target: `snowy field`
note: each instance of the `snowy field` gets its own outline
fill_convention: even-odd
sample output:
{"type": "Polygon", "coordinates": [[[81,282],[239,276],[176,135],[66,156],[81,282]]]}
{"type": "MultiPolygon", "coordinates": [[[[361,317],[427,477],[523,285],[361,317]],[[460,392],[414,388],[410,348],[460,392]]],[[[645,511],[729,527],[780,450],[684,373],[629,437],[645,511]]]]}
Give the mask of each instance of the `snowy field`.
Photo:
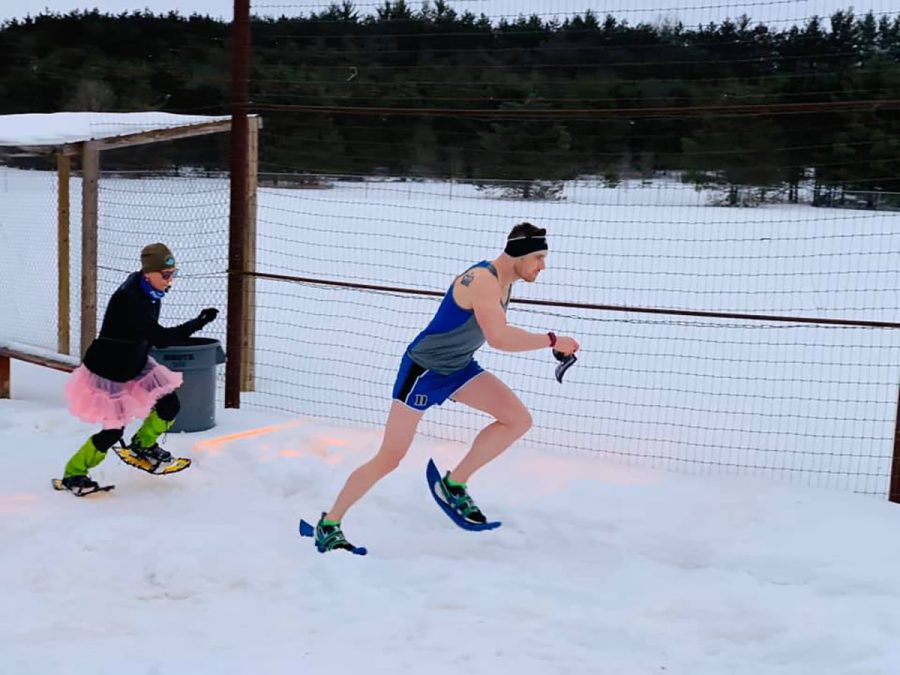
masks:
{"type": "MultiPolygon", "coordinates": [[[[218,425],[207,433],[170,435],[166,447],[195,461],[189,472],[168,478],[150,477],[110,458],[93,473],[117,490],[81,500],[49,490],[49,481],[93,428],[69,417],[62,400],[63,375],[15,362],[12,401],[0,401],[0,449],[7,468],[0,482],[0,576],[7,610],[0,617],[0,671],[16,674],[349,673],[686,674],[894,675],[900,662],[899,509],[884,499],[894,432],[900,353],[897,331],[685,319],[513,306],[509,317],[517,325],[575,333],[585,345],[579,362],[559,386],[546,355],[503,355],[486,351],[480,361],[507,379],[535,413],[536,426],[524,441],[473,479],[471,492],[488,515],[505,523],[497,532],[474,534],[457,530],[432,502],[423,479],[427,457],[452,467],[483,418],[451,406],[431,413],[406,462],[348,515],[344,530],[370,556],[320,555],[296,531],[298,518],[314,519],[328,507],[351,469],[375,452],[399,352],[433,310],[437,301],[263,281],[257,287],[257,388],[240,411],[218,410],[218,425]]],[[[531,205],[487,199],[470,186],[413,183],[341,184],[324,191],[261,189],[259,270],[439,290],[467,263],[493,255],[509,225],[525,218],[551,228],[551,266],[535,286],[516,290],[518,297],[896,321],[900,215],[785,206],[741,211],[708,207],[704,196],[676,186],[569,187],[566,202],[531,205]]],[[[209,179],[191,181],[106,179],[101,186],[101,306],[147,239],[170,241],[183,272],[163,311],[166,324],[192,316],[200,307],[224,302],[227,183],[209,179]]],[[[0,169],[0,307],[4,315],[0,338],[50,350],[55,346],[54,208],[51,175],[0,169]]],[[[73,223],[73,279],[78,280],[78,223],[73,223]]],[[[210,334],[223,338],[221,318],[210,334]]]]}
{"type": "Polygon", "coordinates": [[[346,519],[347,536],[371,549],[367,558],[338,554],[322,556],[295,533],[298,516],[313,517],[330,502],[349,470],[377,448],[377,433],[337,427],[312,418],[220,410],[218,427],[206,433],[170,436],[168,446],[196,463],[187,473],[166,479],[147,476],[110,457],[94,474],[118,486],[111,494],[78,500],[50,490],[48,482],[90,428],[67,416],[61,400],[62,375],[15,364],[16,400],[0,402],[0,442],[6,469],[0,485],[0,538],[5,542],[0,571],[5,598],[0,630],[3,672],[14,674],[134,674],[356,673],[685,674],[891,675],[900,661],[899,508],[887,502],[843,493],[772,484],[744,477],[711,479],[620,466],[596,457],[565,457],[527,449],[514,449],[473,481],[473,492],[490,515],[505,521],[494,533],[469,534],[453,526],[431,501],[423,476],[427,456],[448,467],[463,447],[420,441],[400,469],[372,492],[346,519]],[[250,429],[262,429],[257,437],[240,437],[250,429]]]}
{"type": "MultiPolygon", "coordinates": [[[[549,228],[551,251],[547,269],[535,285],[516,285],[513,297],[611,305],[881,321],[900,321],[900,213],[814,208],[804,204],[744,209],[710,207],[710,196],[673,181],[627,182],[616,190],[585,182],[567,184],[563,201],[530,203],[490,198],[466,183],[333,181],[327,190],[261,188],[259,195],[257,269],[263,272],[441,292],[466,265],[496,254],[510,226],[525,219],[549,228]]],[[[553,380],[550,354],[503,354],[484,348],[478,360],[506,380],[533,411],[537,424],[524,442],[532,448],[602,456],[632,465],[709,475],[740,472],[803,486],[838,488],[882,497],[886,493],[895,432],[900,361],[900,331],[793,323],[759,322],[513,305],[509,320],[527,329],[577,335],[584,349],[563,386],[553,380]]],[[[437,299],[258,279],[256,286],[256,391],[243,397],[246,409],[308,415],[371,430],[381,424],[400,354],[433,313],[437,299]]],[[[164,239],[178,255],[181,274],[164,310],[165,321],[188,320],[203,306],[225,307],[228,183],[213,178],[106,178],[100,188],[100,306],[135,264],[136,253],[146,242],[164,239]]],[[[53,174],[0,169],[0,276],[6,290],[1,305],[11,320],[0,328],[0,338],[55,349],[55,192],[53,174]]],[[[421,431],[439,440],[466,442],[483,423],[483,416],[449,405],[427,415],[421,431]]],[[[77,350],[79,281],[79,182],[72,185],[72,335],[77,350]]],[[[224,320],[210,326],[211,335],[224,340],[224,320]]]]}

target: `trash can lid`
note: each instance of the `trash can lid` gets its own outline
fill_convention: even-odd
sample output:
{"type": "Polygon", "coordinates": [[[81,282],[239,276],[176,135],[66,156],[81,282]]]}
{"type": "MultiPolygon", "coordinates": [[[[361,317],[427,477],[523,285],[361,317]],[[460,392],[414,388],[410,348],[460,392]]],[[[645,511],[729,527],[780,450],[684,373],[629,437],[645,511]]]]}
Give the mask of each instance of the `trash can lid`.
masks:
{"type": "Polygon", "coordinates": [[[151,348],[150,355],[161,364],[175,371],[181,371],[213,368],[217,365],[225,362],[225,353],[219,340],[211,338],[200,338],[193,337],[182,340],[179,344],[162,347],[151,348]]]}

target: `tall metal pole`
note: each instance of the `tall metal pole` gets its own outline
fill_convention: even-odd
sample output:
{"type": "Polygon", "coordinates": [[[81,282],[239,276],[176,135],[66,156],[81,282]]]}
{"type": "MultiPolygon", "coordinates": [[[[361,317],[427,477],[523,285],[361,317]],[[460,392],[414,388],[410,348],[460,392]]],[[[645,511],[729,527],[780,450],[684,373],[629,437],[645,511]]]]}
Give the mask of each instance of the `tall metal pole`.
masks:
{"type": "Polygon", "coordinates": [[[240,408],[241,373],[244,356],[242,348],[243,310],[245,261],[244,256],[248,219],[248,125],[247,112],[249,99],[250,21],[250,0],[234,0],[234,12],[232,34],[232,99],[230,208],[227,323],[225,404],[227,408],[240,408]]]}

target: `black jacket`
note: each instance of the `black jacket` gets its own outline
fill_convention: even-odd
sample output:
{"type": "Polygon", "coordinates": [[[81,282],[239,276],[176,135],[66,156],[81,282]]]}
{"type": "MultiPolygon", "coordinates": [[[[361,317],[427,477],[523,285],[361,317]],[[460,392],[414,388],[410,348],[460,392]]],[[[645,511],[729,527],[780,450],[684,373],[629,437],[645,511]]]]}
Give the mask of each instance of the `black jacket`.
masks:
{"type": "Polygon", "coordinates": [[[106,310],[99,336],[89,347],[82,362],[92,373],[113,381],[125,382],[135,378],[144,369],[151,346],[162,347],[179,344],[206,325],[199,317],[174,327],[163,327],[158,324],[161,301],[155,301],[141,288],[142,272],[135,272],[113,293],[106,310]]]}

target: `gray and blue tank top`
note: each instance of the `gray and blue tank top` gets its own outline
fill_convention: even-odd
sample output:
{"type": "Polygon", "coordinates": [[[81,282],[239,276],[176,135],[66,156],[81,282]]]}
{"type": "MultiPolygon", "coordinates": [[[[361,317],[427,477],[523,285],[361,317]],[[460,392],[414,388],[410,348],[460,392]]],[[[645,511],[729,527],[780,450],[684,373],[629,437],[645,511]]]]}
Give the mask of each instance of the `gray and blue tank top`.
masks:
{"type": "MultiPolygon", "coordinates": [[[[475,352],[485,343],[486,339],[475,317],[474,310],[467,310],[459,307],[453,296],[454,280],[444,297],[434,317],[425,329],[410,343],[407,352],[412,360],[424,368],[445,376],[464,368],[471,362],[475,352]]],[[[484,268],[489,270],[495,277],[499,278],[496,268],[488,261],[482,261],[466,269],[484,268]]],[[[501,303],[505,311],[509,301],[508,297],[501,303]]]]}

